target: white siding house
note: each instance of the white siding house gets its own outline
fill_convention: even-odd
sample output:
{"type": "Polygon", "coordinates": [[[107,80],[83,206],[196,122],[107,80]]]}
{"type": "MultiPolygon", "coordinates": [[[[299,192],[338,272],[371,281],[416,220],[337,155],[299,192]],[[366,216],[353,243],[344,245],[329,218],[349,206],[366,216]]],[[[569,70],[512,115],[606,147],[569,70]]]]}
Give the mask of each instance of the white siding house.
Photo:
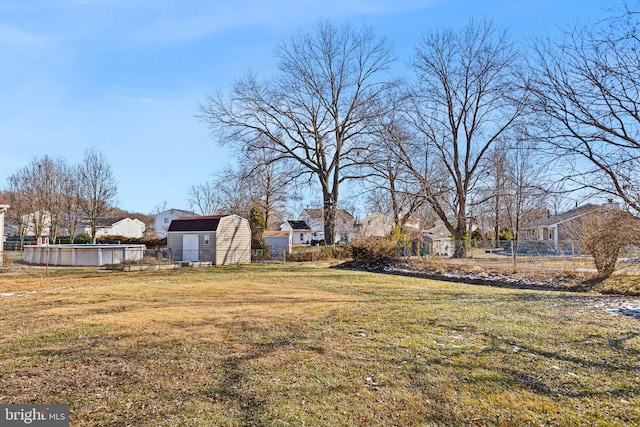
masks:
{"type": "Polygon", "coordinates": [[[251,232],[248,220],[236,215],[219,215],[217,216],[206,216],[184,217],[172,220],[168,230],[167,243],[171,256],[175,261],[197,261],[210,262],[216,265],[239,264],[246,264],[251,262],[251,232]]]}
{"type": "Polygon", "coordinates": [[[5,241],[4,232],[4,219],[5,211],[10,207],[8,203],[4,200],[0,198],[0,268],[3,264],[4,242],[5,241]]]}
{"type": "MultiPolygon", "coordinates": [[[[357,232],[354,218],[348,211],[341,209],[336,210],[335,227],[335,243],[347,243],[352,241],[357,232]]],[[[324,213],[322,209],[313,209],[307,208],[302,211],[300,215],[300,220],[305,221],[309,226],[312,231],[316,233],[318,240],[324,240],[324,213]]]]}
{"type": "Polygon", "coordinates": [[[154,215],[154,229],[156,234],[159,238],[163,238],[167,237],[167,231],[172,220],[182,217],[189,216],[198,216],[194,213],[189,211],[177,209],[172,208],[158,214],[154,215]]]}
{"type": "Polygon", "coordinates": [[[304,244],[309,245],[315,240],[322,240],[324,235],[324,234],[317,231],[312,230],[308,224],[304,221],[298,220],[290,220],[281,225],[281,230],[291,232],[292,236],[292,244],[304,244]]]}
{"type": "MultiPolygon", "coordinates": [[[[96,237],[115,236],[120,236],[130,238],[140,238],[144,237],[144,233],[146,226],[143,222],[137,219],[125,218],[106,218],[98,222],[98,228],[96,232],[96,237]]],[[[78,228],[78,234],[91,234],[91,227],[85,224],[84,224],[78,228]]]]}

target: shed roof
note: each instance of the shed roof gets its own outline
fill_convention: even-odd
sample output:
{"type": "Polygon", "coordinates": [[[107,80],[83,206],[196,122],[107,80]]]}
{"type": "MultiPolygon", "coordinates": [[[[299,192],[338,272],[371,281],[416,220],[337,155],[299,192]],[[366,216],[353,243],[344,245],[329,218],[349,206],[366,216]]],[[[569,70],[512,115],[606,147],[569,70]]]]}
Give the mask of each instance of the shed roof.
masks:
{"type": "Polygon", "coordinates": [[[172,220],[168,229],[169,232],[176,231],[216,231],[218,227],[221,218],[228,216],[229,215],[218,215],[214,216],[202,216],[182,217],[172,220]]]}
{"type": "Polygon", "coordinates": [[[288,237],[291,235],[291,231],[283,230],[285,231],[264,231],[263,233],[263,237],[288,237]]]}

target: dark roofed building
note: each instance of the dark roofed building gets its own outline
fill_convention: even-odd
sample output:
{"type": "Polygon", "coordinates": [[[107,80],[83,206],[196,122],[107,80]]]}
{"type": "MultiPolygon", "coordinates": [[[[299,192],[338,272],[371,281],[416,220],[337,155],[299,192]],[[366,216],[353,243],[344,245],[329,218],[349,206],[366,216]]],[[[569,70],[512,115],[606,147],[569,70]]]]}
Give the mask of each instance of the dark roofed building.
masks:
{"type": "Polygon", "coordinates": [[[306,221],[302,220],[287,220],[280,228],[284,231],[291,231],[291,236],[292,244],[303,244],[307,245],[312,244],[316,240],[321,240],[317,236],[316,232],[310,228],[306,221]]]}
{"type": "Polygon", "coordinates": [[[243,264],[251,262],[251,232],[248,220],[236,215],[218,215],[216,216],[198,216],[182,217],[172,220],[167,232],[167,244],[173,259],[179,261],[189,261],[210,262],[216,265],[233,264],[243,264]]]}
{"type": "Polygon", "coordinates": [[[216,231],[220,222],[220,219],[224,217],[224,215],[220,215],[216,216],[200,216],[180,217],[171,221],[168,231],[216,231]]]}

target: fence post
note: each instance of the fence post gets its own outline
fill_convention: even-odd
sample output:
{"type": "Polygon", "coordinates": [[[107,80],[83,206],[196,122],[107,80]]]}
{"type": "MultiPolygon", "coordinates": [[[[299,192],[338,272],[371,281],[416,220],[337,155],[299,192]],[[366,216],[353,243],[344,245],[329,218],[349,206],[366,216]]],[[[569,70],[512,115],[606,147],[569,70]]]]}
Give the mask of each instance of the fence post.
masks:
{"type": "Polygon", "coordinates": [[[407,261],[407,240],[406,231],[403,235],[403,249],[405,261],[407,261]]]}

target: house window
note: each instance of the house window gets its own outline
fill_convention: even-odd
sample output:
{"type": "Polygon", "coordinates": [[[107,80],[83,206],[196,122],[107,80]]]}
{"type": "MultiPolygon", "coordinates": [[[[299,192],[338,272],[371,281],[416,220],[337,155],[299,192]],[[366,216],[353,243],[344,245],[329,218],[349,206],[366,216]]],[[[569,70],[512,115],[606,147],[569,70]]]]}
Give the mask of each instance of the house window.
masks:
{"type": "Polygon", "coordinates": [[[304,240],[304,233],[300,233],[300,239],[301,241],[304,240]]]}
{"type": "Polygon", "coordinates": [[[204,235],[204,245],[209,245],[210,240],[210,236],[208,235],[204,235]]]}
{"type": "Polygon", "coordinates": [[[164,218],[164,222],[165,224],[169,223],[169,218],[167,217],[164,218]]]}

